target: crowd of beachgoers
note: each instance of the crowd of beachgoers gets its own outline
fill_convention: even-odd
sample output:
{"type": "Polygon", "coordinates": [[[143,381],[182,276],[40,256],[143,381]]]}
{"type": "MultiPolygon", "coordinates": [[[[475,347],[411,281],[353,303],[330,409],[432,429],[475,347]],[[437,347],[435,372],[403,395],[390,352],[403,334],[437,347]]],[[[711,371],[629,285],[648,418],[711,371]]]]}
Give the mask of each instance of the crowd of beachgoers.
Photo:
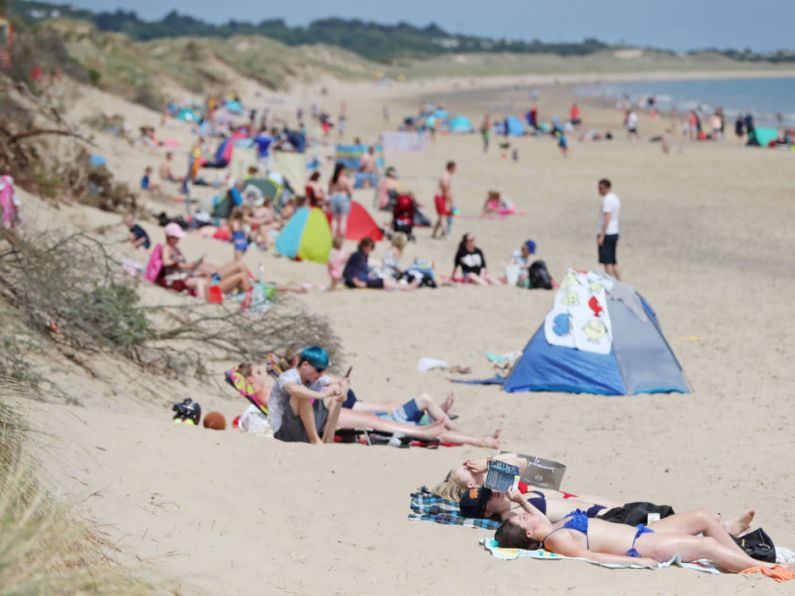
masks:
{"type": "MultiPolygon", "coordinates": [[[[522,215],[518,206],[498,188],[488,191],[479,213],[463,214],[456,200],[456,161],[441,162],[433,201],[418,200],[394,166],[383,163],[382,139],[351,139],[347,133],[348,107],[342,103],[335,119],[314,104],[306,112],[300,107],[291,122],[245,105],[239,96],[232,94],[184,106],[168,103],[160,125],[173,118],[193,128],[195,143],[183,157],[151,127],[140,128],[140,136],[123,127],[117,132],[124,141],[162,151],[161,163],[144,168],[139,191],[153,202],[177,196],[185,213],[160,213],[162,236],[154,239],[132,211],[122,217],[132,245],[148,255],[141,276],[167,291],[184,292],[215,303],[237,295],[244,310],[280,292],[387,290],[428,291],[443,285],[509,285],[525,289],[551,289],[558,286],[539,257],[537,243],[531,238],[512,238],[506,254],[489,257],[490,268],[475,235],[466,229],[466,217],[498,219],[522,215]],[[328,286],[270,284],[248,269],[242,259],[248,250],[279,251],[295,236],[300,247],[283,258],[318,260],[327,266],[328,286]],[[222,265],[182,253],[180,241],[190,233],[228,243],[230,259],[222,265]],[[404,264],[402,255],[409,242],[450,241],[449,268],[422,258],[404,264]],[[345,147],[328,164],[311,155],[310,147],[337,142],[345,147]],[[354,202],[354,189],[371,188],[373,204],[364,206],[354,202]],[[195,198],[197,188],[208,188],[215,197],[207,204],[195,198]],[[286,155],[299,164],[298,171],[280,168],[286,155]],[[305,123],[310,120],[323,134],[313,139],[305,123]],[[376,260],[377,242],[386,244],[376,260]]],[[[685,562],[707,559],[728,573],[755,569],[787,579],[795,577],[783,567],[773,567],[776,558],[754,559],[741,546],[756,512],[750,510],[730,519],[702,509],[676,514],[671,506],[560,491],[520,481],[504,492],[485,487],[489,467],[497,460],[523,469],[529,462],[514,453],[466,462],[446,475],[434,491],[436,496],[458,506],[462,518],[488,519],[501,523],[495,537],[501,547],[548,551],[608,564],[654,567],[678,554],[685,562]]],[[[226,381],[250,403],[234,423],[240,431],[273,439],[322,445],[336,439],[419,446],[466,445],[499,450],[500,429],[485,435],[466,432],[454,413],[455,399],[453,393],[440,400],[424,392],[402,403],[363,400],[351,387],[352,373],[333,377],[328,352],[321,346],[298,346],[261,364],[245,362],[226,372],[226,381]]],[[[570,142],[608,142],[619,133],[589,129],[580,106],[574,103],[566,120],[555,116],[543,121],[534,105],[519,116],[495,118],[488,114],[471,130],[485,153],[495,144],[509,159],[520,159],[512,137],[522,134],[552,139],[563,157],[569,157],[570,142]]],[[[617,257],[621,204],[610,179],[593,180],[594,196],[600,206],[594,234],[598,262],[613,279],[621,280],[617,257]]],[[[666,154],[679,139],[722,142],[730,137],[722,109],[710,114],[669,115],[665,134],[657,138],[666,154]]],[[[445,131],[447,112],[442,105],[424,105],[393,127],[430,143],[445,131]]],[[[781,130],[775,138],[760,144],[752,114],[738,116],[732,131],[738,143],[790,148],[793,131],[781,130]]],[[[640,107],[619,102],[626,137],[641,140],[638,109],[658,118],[653,100],[640,107]]],[[[13,180],[4,180],[2,206],[5,225],[14,225],[13,180]]],[[[175,405],[175,420],[199,423],[193,403],[175,405]]],[[[390,109],[383,107],[384,123],[390,125],[390,109]]]]}

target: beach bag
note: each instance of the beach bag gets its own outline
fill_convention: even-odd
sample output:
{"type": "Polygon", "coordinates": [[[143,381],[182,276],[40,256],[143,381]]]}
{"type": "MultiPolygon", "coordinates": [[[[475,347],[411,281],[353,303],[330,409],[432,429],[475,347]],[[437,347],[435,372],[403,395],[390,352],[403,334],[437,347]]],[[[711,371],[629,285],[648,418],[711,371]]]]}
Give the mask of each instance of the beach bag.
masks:
{"type": "Polygon", "coordinates": [[[530,289],[553,289],[552,278],[548,271],[546,264],[543,260],[536,260],[528,267],[528,277],[530,289]]]}
{"type": "Polygon", "coordinates": [[[605,521],[634,526],[648,523],[649,514],[657,514],[662,520],[676,513],[671,506],[665,505],[659,505],[648,502],[632,502],[608,510],[599,518],[605,521]]]}
{"type": "Polygon", "coordinates": [[[773,541],[763,529],[759,528],[758,529],[748,533],[740,537],[732,537],[738,546],[748,555],[753,558],[765,562],[776,563],[776,550],[773,541]]]}
{"type": "Polygon", "coordinates": [[[155,245],[148,261],[144,275],[144,279],[152,283],[155,283],[159,277],[163,267],[162,253],[163,245],[159,243],[155,245]]]}

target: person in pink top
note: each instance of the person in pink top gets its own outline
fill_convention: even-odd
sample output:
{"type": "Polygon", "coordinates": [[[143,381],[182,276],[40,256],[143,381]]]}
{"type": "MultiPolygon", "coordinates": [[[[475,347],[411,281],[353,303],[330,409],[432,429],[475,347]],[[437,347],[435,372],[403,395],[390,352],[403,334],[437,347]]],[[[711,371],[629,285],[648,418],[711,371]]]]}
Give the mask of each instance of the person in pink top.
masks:
{"type": "Polygon", "coordinates": [[[332,244],[333,248],[330,254],[327,264],[327,269],[331,282],[328,290],[335,290],[341,281],[344,267],[347,260],[347,256],[342,249],[343,245],[344,239],[340,237],[335,237],[332,244]]]}

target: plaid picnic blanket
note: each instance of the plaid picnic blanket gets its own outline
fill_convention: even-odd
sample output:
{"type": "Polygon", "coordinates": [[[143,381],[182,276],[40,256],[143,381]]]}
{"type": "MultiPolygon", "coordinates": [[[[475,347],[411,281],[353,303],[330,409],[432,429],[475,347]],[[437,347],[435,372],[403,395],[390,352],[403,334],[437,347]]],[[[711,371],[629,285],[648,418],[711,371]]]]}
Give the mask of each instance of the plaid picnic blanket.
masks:
{"type": "Polygon", "coordinates": [[[416,492],[412,493],[410,505],[411,511],[408,516],[410,520],[423,520],[448,525],[457,525],[495,530],[500,526],[499,522],[489,519],[477,519],[463,517],[460,513],[458,503],[445,499],[434,494],[423,485],[416,492]]]}

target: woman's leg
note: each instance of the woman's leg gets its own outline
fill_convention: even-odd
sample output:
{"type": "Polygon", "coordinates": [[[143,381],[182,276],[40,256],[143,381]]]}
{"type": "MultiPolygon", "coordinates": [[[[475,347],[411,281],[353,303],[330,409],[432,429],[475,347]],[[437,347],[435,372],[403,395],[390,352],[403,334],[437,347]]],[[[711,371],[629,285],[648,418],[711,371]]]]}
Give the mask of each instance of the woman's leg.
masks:
{"type": "Polygon", "coordinates": [[[455,443],[493,449],[499,449],[499,437],[502,429],[497,429],[491,436],[479,437],[474,437],[463,433],[459,431],[447,430],[438,435],[438,439],[444,442],[455,443]]]}
{"type": "Polygon", "coordinates": [[[214,272],[218,274],[222,278],[233,275],[238,274],[247,274],[247,268],[242,262],[234,261],[217,268],[214,272]]]}
{"type": "Polygon", "coordinates": [[[692,511],[673,515],[649,524],[650,528],[659,533],[667,533],[695,535],[701,533],[728,547],[732,547],[742,552],[724,527],[716,514],[702,508],[692,511]]]}
{"type": "Polygon", "coordinates": [[[471,272],[467,275],[467,279],[472,282],[478,285],[484,286],[489,284],[482,278],[482,277],[475,273],[471,272]]]}
{"type": "Polygon", "coordinates": [[[247,292],[251,287],[247,274],[236,273],[222,278],[219,285],[223,293],[227,293],[234,289],[239,289],[244,292],[247,292]]]}
{"type": "Polygon", "coordinates": [[[191,289],[195,292],[196,296],[201,298],[206,299],[207,295],[207,282],[206,278],[200,277],[190,277],[185,280],[185,286],[191,289]]]}
{"type": "Polygon", "coordinates": [[[366,428],[391,433],[399,433],[423,439],[436,439],[444,430],[442,423],[438,422],[425,426],[417,426],[412,424],[395,421],[379,417],[369,412],[364,412],[343,408],[340,413],[338,428],[366,428]]]}
{"type": "Polygon", "coordinates": [[[441,420],[447,430],[458,431],[460,430],[456,424],[450,419],[445,410],[436,403],[430,395],[425,392],[414,398],[414,399],[418,407],[435,420],[441,420]]]}
{"type": "Polygon", "coordinates": [[[643,556],[652,558],[658,561],[665,561],[678,554],[686,563],[702,559],[707,559],[713,562],[722,569],[729,572],[738,572],[748,568],[767,564],[754,559],[749,556],[733,543],[731,548],[722,544],[712,537],[693,536],[681,534],[651,533],[640,536],[636,541],[635,548],[643,556]]]}

